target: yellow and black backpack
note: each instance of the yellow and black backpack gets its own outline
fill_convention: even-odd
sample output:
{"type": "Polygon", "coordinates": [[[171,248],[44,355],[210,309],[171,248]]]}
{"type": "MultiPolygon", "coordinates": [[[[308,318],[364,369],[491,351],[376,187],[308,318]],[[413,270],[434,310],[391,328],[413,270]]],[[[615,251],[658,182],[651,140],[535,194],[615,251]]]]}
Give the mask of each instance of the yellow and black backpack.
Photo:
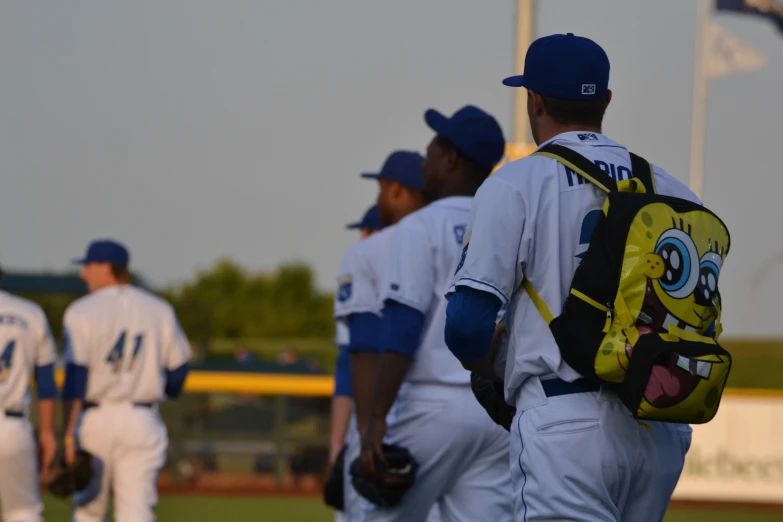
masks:
{"type": "Polygon", "coordinates": [[[652,165],[640,157],[631,153],[633,178],[617,182],[588,159],[569,148],[557,145],[547,145],[533,154],[553,158],[608,194],[585,255],[576,271],[561,315],[555,318],[527,279],[523,285],[549,326],[566,362],[586,378],[618,391],[620,398],[636,419],[698,424],[709,422],[716,414],[732,363],[730,354],[718,344],[721,328],[721,300],[718,288],[719,275],[730,246],[729,232],[720,218],[703,206],[684,199],[656,194],[652,165]]]}

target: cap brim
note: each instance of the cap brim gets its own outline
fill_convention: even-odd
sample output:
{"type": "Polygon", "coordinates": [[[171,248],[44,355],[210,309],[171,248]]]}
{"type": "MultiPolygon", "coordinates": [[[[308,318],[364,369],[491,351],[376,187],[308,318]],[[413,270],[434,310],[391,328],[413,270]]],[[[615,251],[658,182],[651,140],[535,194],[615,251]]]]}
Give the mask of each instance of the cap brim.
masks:
{"type": "Polygon", "coordinates": [[[512,87],[527,87],[524,75],[520,75],[516,76],[512,76],[504,79],[502,82],[504,85],[512,87]]]}
{"type": "Polygon", "coordinates": [[[424,114],[424,119],[427,125],[434,131],[438,134],[444,134],[448,127],[448,118],[436,110],[434,109],[428,109],[424,114]]]}
{"type": "Polygon", "coordinates": [[[346,229],[357,229],[362,228],[362,224],[361,222],[357,222],[355,223],[351,223],[347,225],[346,224],[346,229]]]}
{"type": "Polygon", "coordinates": [[[375,179],[377,180],[382,179],[382,175],[378,173],[361,173],[360,177],[368,179],[375,179]]]}

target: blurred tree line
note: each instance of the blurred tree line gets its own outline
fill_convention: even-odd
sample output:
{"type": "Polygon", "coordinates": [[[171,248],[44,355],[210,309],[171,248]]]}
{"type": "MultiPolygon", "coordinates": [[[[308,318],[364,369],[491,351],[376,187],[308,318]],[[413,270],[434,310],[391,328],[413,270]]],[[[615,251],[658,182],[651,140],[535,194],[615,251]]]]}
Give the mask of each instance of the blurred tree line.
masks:
{"type": "Polygon", "coordinates": [[[328,337],[333,335],[332,305],[333,295],[317,291],[314,282],[314,273],[308,265],[298,263],[282,265],[274,273],[248,272],[232,261],[225,259],[217,262],[211,269],[198,273],[194,280],[181,286],[167,289],[160,294],[174,305],[183,328],[189,336],[208,335],[212,337],[233,339],[246,338],[259,338],[328,337]]]}
{"type": "MultiPolygon", "coordinates": [[[[209,269],[198,273],[191,281],[156,292],[174,305],[182,326],[190,339],[222,338],[227,339],[254,338],[324,338],[333,336],[332,294],[321,292],[315,287],[314,274],[309,266],[301,263],[285,264],[273,272],[250,272],[229,259],[222,259],[209,269]]],[[[56,338],[61,336],[63,311],[76,297],[50,294],[24,295],[40,304],[46,314],[56,338]]]]}

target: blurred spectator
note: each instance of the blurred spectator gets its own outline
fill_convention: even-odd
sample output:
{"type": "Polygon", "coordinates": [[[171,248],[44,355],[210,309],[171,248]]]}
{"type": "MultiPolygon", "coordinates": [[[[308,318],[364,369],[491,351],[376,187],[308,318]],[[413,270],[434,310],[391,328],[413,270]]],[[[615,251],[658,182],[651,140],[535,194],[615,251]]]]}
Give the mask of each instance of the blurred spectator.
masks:
{"type": "Polygon", "coordinates": [[[299,356],[297,351],[295,347],[291,346],[286,346],[278,355],[277,360],[278,364],[283,365],[291,365],[296,364],[299,360],[299,356]]]}
{"type": "Polygon", "coordinates": [[[240,346],[234,353],[234,358],[237,363],[244,365],[248,365],[254,362],[255,358],[252,352],[244,346],[240,346]]]}

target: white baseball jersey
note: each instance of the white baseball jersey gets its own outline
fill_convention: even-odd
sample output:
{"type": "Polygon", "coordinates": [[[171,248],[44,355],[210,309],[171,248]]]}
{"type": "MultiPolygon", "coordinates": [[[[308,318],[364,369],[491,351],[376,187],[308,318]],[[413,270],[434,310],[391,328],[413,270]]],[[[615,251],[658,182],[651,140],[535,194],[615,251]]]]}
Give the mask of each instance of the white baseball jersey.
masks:
{"type": "Polygon", "coordinates": [[[35,366],[44,366],[54,363],[56,359],[56,351],[46,318],[40,306],[28,300],[0,291],[0,411],[26,411],[29,406],[29,387],[35,366]]]}
{"type": "MultiPolygon", "coordinates": [[[[552,158],[531,156],[506,165],[492,175],[481,187],[474,200],[467,233],[464,261],[454,277],[450,293],[456,286],[465,286],[492,293],[509,305],[506,316],[509,335],[504,376],[507,400],[522,409],[547,402],[540,387],[535,385],[525,387],[530,376],[546,377],[555,376],[571,382],[580,376],[562,360],[559,349],[547,325],[525,292],[519,289],[526,276],[555,316],[560,314],[575,271],[588,245],[606,194],[552,158]]],[[[571,148],[588,158],[616,181],[631,178],[630,159],[627,149],[597,132],[569,132],[558,135],[541,146],[554,142],[571,148]]],[[[698,201],[695,195],[683,184],[659,168],[654,167],[655,181],[658,193],[698,201]]]]}
{"type": "MultiPolygon", "coordinates": [[[[352,314],[365,313],[372,313],[380,315],[382,309],[381,278],[385,276],[385,271],[390,255],[390,242],[395,226],[391,226],[383,229],[351,246],[345,253],[341,263],[337,280],[338,286],[334,304],[334,319],[344,319],[352,314]]],[[[346,333],[338,333],[338,337],[342,336],[347,343],[346,333]]]]}
{"type": "Polygon", "coordinates": [[[420,311],[426,318],[418,350],[406,379],[411,383],[450,384],[466,384],[470,382],[470,375],[452,355],[445,344],[444,335],[447,302],[444,296],[460,257],[463,239],[467,224],[472,197],[449,197],[437,201],[409,215],[398,223],[391,243],[391,259],[385,297],[420,311]]]}
{"type": "Polygon", "coordinates": [[[162,299],[142,289],[128,285],[106,287],[81,298],[69,305],[64,317],[66,336],[65,361],[88,367],[88,380],[85,400],[89,402],[158,402],[164,399],[165,371],[178,368],[190,359],[191,351],[187,340],[179,325],[172,306],[162,299]]]}

